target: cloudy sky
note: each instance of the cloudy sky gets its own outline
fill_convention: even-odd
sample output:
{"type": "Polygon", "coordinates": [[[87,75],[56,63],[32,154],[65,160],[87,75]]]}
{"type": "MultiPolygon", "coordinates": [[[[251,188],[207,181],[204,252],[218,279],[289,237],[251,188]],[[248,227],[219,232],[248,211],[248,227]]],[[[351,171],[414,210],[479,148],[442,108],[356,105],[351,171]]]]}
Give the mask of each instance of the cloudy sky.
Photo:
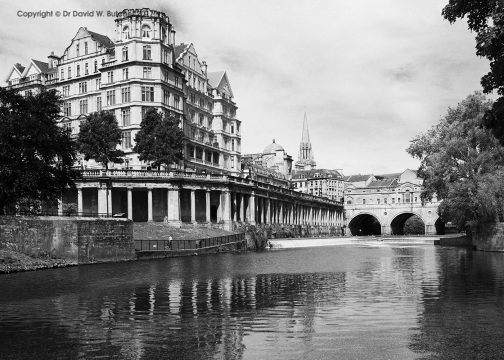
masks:
{"type": "Polygon", "coordinates": [[[346,174],[396,172],[419,166],[405,151],[412,137],[436,123],[449,106],[454,106],[471,92],[480,89],[479,80],[488,70],[488,62],[475,56],[474,35],[469,32],[465,22],[451,25],[441,17],[441,11],[447,0],[365,0],[206,0],[138,1],[74,0],[16,1],[2,1],[0,16],[0,65],[6,75],[14,62],[26,64],[30,58],[45,60],[51,50],[60,56],[80,26],[114,37],[114,22],[112,17],[80,17],[29,19],[17,15],[18,11],[63,10],[71,11],[114,10],[136,7],[148,7],[166,12],[177,31],[177,42],[194,43],[200,59],[208,62],[210,71],[227,70],[238,107],[238,116],[242,123],[242,153],[259,152],[274,139],[297,161],[304,111],[308,117],[311,141],[318,167],[340,169],[346,174]]]}

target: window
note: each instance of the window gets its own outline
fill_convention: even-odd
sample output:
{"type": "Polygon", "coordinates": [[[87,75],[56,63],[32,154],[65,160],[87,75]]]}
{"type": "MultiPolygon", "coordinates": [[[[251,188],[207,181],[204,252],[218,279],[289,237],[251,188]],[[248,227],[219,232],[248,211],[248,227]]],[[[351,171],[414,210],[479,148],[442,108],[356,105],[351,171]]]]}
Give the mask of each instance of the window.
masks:
{"type": "Polygon", "coordinates": [[[68,78],[70,79],[72,77],[71,72],[71,67],[68,67],[68,78]]]}
{"type": "MultiPolygon", "coordinates": [[[[165,63],[169,63],[169,58],[170,52],[167,50],[163,50],[162,55],[162,62],[165,63]]],[[[164,31],[164,28],[163,29],[164,31]]]]}
{"type": "Polygon", "coordinates": [[[180,97],[177,95],[175,95],[174,98],[174,106],[176,109],[180,109],[180,97]]]}
{"type": "Polygon", "coordinates": [[[208,120],[208,126],[211,130],[212,128],[212,120],[210,117],[208,120]]]}
{"type": "Polygon", "coordinates": [[[230,150],[235,151],[235,142],[233,138],[231,142],[232,148],[232,149],[230,150]]]}
{"type": "Polygon", "coordinates": [[[107,102],[107,106],[111,105],[115,105],[115,90],[110,90],[106,92],[107,102]]]}
{"type": "Polygon", "coordinates": [[[192,94],[191,93],[190,98],[191,103],[196,103],[195,96],[196,95],[192,94]]]}
{"type": "Polygon", "coordinates": [[[80,65],[77,65],[76,72],[76,76],[79,77],[80,75],[80,65]]]}
{"type": "Polygon", "coordinates": [[[80,54],[79,44],[77,44],[76,47],[76,55],[77,57],[81,55],[80,54]]]}
{"type": "Polygon", "coordinates": [[[384,204],[387,204],[387,200],[389,199],[385,198],[384,200],[384,204]]]}
{"type": "Polygon", "coordinates": [[[142,107],[141,110],[141,114],[143,120],[144,118],[147,113],[151,108],[149,107],[142,107]]]}
{"type": "Polygon", "coordinates": [[[378,197],[377,202],[377,204],[380,204],[380,199],[378,197]]]}
{"type": "Polygon", "coordinates": [[[70,92],[70,85],[66,85],[62,87],[62,95],[66,97],[67,96],[69,96],[70,92]]]}
{"type": "Polygon", "coordinates": [[[101,79],[99,78],[95,80],[96,90],[99,90],[101,86],[101,79]]]}
{"type": "Polygon", "coordinates": [[[175,86],[178,87],[179,87],[179,78],[177,77],[175,77],[175,86]]]}
{"type": "Polygon", "coordinates": [[[122,50],[122,61],[127,61],[128,59],[128,47],[123,47],[122,50]]]}
{"type": "Polygon", "coordinates": [[[131,147],[131,131],[124,131],[122,134],[122,148],[125,149],[130,149],[131,147]]]}
{"type": "Polygon", "coordinates": [[[124,68],[122,72],[123,74],[123,80],[128,80],[129,78],[129,70],[130,69],[126,68],[125,69],[124,68]]]}
{"type": "Polygon", "coordinates": [[[154,100],[154,87],[152,86],[143,86],[142,85],[141,90],[142,101],[149,101],[153,102],[154,100]]]}
{"type": "Polygon", "coordinates": [[[194,110],[191,110],[190,113],[190,118],[192,122],[195,122],[196,118],[196,114],[194,110]]]}
{"type": "Polygon", "coordinates": [[[113,71],[109,71],[107,74],[108,78],[108,83],[112,83],[114,80],[113,75],[113,71]]]}
{"type": "Polygon", "coordinates": [[[63,80],[64,78],[64,70],[65,69],[61,68],[61,73],[60,80],[63,80]]]}
{"type": "Polygon", "coordinates": [[[80,82],[79,85],[79,94],[83,94],[87,93],[87,82],[80,82]]]}
{"type": "Polygon", "coordinates": [[[366,204],[366,199],[362,199],[362,204],[366,204]]]}
{"type": "Polygon", "coordinates": [[[86,50],[84,51],[86,56],[88,53],[88,44],[86,41],[84,44],[85,49],[86,50]]]}
{"type": "Polygon", "coordinates": [[[149,45],[144,45],[143,48],[143,60],[151,60],[151,46],[149,45]]]}
{"type": "Polygon", "coordinates": [[[101,96],[98,96],[96,100],[96,105],[97,105],[96,107],[97,111],[101,111],[102,109],[102,100],[101,96]]]}
{"type": "Polygon", "coordinates": [[[88,100],[80,100],[79,104],[80,114],[86,114],[88,111],[88,100]]]}
{"type": "Polygon", "coordinates": [[[395,198],[392,198],[392,204],[395,204],[395,198]]]}
{"type": "Polygon", "coordinates": [[[142,37],[146,37],[146,38],[150,37],[150,34],[151,30],[149,26],[147,25],[143,25],[141,29],[142,35],[142,37]]]}
{"type": "Polygon", "coordinates": [[[71,103],[69,102],[65,102],[63,108],[64,112],[64,116],[71,116],[71,103]]]}
{"type": "Polygon", "coordinates": [[[85,64],[85,75],[88,75],[89,73],[89,69],[87,61],[85,64]]]}
{"type": "Polygon", "coordinates": [[[235,125],[231,124],[231,134],[234,134],[234,126],[235,125]]]}
{"type": "Polygon", "coordinates": [[[164,89],[163,90],[163,103],[169,105],[170,95],[169,91],[168,91],[164,89]]]}
{"type": "Polygon", "coordinates": [[[26,94],[24,95],[28,97],[33,95],[33,94],[32,90],[28,90],[24,93],[26,94]]]}
{"type": "Polygon", "coordinates": [[[125,126],[129,126],[130,124],[130,108],[123,108],[121,111],[122,125],[125,126]]]}
{"type": "Polygon", "coordinates": [[[143,67],[143,78],[145,79],[149,79],[151,78],[152,68],[150,67],[143,67]]]}
{"type": "Polygon", "coordinates": [[[98,71],[98,62],[96,59],[94,62],[94,73],[97,73],[98,71]]]}
{"type": "Polygon", "coordinates": [[[122,103],[129,103],[131,101],[130,94],[130,87],[125,87],[127,88],[122,88],[121,91],[122,103]]]}
{"type": "Polygon", "coordinates": [[[233,168],[235,167],[234,163],[235,165],[235,160],[234,156],[231,156],[231,168],[233,168]]]}
{"type": "Polygon", "coordinates": [[[203,114],[199,114],[199,125],[202,126],[204,125],[204,118],[203,114]]]}
{"type": "Polygon", "coordinates": [[[123,39],[129,39],[130,37],[129,28],[128,26],[124,26],[122,30],[122,35],[123,39]]]}

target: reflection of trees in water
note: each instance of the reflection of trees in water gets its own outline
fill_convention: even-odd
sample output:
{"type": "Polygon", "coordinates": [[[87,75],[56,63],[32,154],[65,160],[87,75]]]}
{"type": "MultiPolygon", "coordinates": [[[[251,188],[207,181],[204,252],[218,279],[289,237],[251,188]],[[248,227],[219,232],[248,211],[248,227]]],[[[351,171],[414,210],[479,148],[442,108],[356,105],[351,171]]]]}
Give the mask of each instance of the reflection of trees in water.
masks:
{"type": "Polygon", "coordinates": [[[473,252],[469,250],[457,250],[451,249],[439,253],[440,258],[439,291],[434,294],[430,291],[431,284],[424,284],[423,298],[424,310],[418,319],[419,332],[410,338],[410,349],[423,355],[422,359],[493,359],[502,358],[504,333],[504,262],[502,258],[502,254],[496,253],[473,252]]]}

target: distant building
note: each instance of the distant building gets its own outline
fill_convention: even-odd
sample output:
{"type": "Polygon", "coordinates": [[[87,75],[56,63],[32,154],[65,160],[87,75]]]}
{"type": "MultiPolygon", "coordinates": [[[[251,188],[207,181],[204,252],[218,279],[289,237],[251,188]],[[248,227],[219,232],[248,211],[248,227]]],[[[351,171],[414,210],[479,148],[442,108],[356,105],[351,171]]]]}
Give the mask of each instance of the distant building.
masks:
{"type": "Polygon", "coordinates": [[[313,169],[311,170],[300,170],[295,172],[292,177],[292,182],[293,190],[305,193],[324,197],[338,201],[343,201],[344,195],[344,180],[341,174],[337,170],[321,169],[313,169]]]}
{"type": "Polygon", "coordinates": [[[412,204],[421,202],[420,195],[422,188],[423,180],[417,176],[416,171],[408,169],[401,173],[377,175],[357,175],[346,177],[345,198],[345,206],[355,205],[364,206],[407,203],[412,204]]]}
{"type": "Polygon", "coordinates": [[[299,149],[299,158],[295,165],[295,171],[302,170],[311,170],[317,167],[315,162],[309,135],[308,124],[306,113],[305,112],[304,117],[302,135],[302,137],[299,149]]]}
{"type": "Polygon", "coordinates": [[[242,162],[244,169],[251,165],[257,166],[281,174],[283,178],[290,179],[292,170],[292,156],[288,155],[284,148],[273,139],[272,143],[265,147],[262,153],[249,154],[243,155],[242,162]]]}

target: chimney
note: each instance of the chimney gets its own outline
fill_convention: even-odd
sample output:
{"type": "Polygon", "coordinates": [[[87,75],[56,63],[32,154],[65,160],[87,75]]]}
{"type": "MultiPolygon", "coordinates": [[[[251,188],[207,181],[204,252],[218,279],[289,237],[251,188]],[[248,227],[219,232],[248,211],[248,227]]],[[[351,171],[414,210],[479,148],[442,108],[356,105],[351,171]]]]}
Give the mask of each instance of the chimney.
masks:
{"type": "Polygon", "coordinates": [[[206,61],[202,61],[201,67],[203,72],[205,75],[206,77],[207,73],[207,65],[206,61]]]}
{"type": "Polygon", "coordinates": [[[176,33],[175,30],[171,30],[170,32],[171,38],[171,45],[175,46],[176,43],[175,34],[176,33]]]}

